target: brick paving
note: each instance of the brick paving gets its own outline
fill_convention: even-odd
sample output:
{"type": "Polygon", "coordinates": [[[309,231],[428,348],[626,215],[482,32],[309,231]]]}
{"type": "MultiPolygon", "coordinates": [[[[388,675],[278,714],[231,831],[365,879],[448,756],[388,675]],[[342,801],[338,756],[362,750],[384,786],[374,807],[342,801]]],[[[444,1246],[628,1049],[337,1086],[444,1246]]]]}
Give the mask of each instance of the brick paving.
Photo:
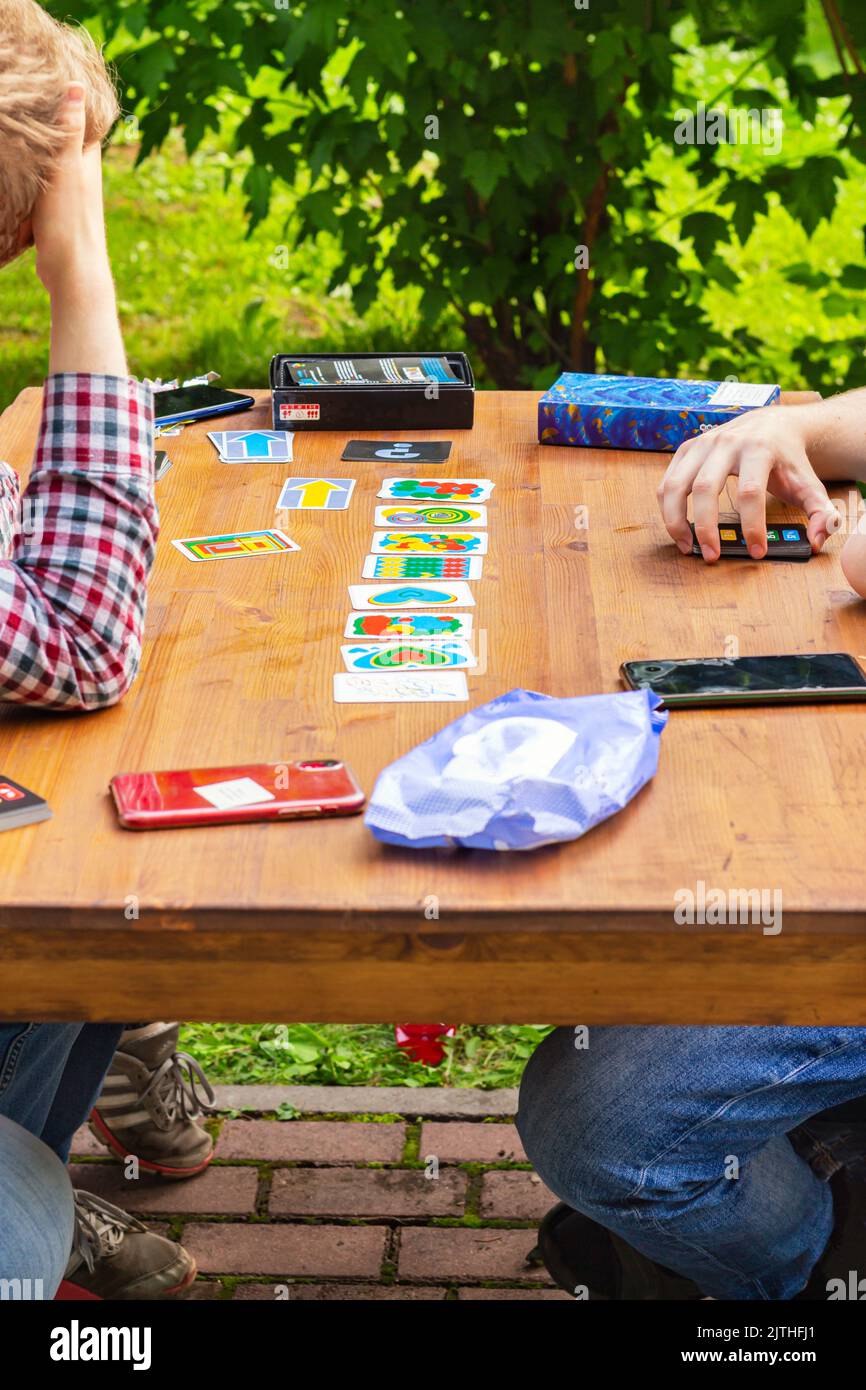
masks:
{"type": "MultiPolygon", "coordinates": [[[[335,1088],[340,1100],[328,1114],[303,1112],[288,1120],[254,1112],[237,1086],[231,1094],[232,1114],[207,1121],[216,1138],[215,1159],[205,1173],[185,1181],[164,1181],[146,1174],[132,1181],[86,1129],[76,1137],[71,1164],[73,1182],[136,1214],[155,1230],[181,1241],[196,1258],[200,1274],[186,1298],[223,1301],[480,1300],[561,1300],[569,1297],[555,1288],[542,1267],[528,1263],[538,1221],[555,1199],[529,1165],[513,1124],[495,1093],[486,1108],[484,1093],[442,1089],[413,1112],[413,1090],[388,1091],[387,1103],[401,1107],[382,1116],[370,1115],[376,1100],[365,1087],[356,1114],[349,1112],[351,1088],[335,1088]]],[[[315,1104],[328,1105],[327,1089],[316,1087],[315,1104]]],[[[261,1088],[250,1088],[250,1102],[262,1101],[261,1088]]]]}

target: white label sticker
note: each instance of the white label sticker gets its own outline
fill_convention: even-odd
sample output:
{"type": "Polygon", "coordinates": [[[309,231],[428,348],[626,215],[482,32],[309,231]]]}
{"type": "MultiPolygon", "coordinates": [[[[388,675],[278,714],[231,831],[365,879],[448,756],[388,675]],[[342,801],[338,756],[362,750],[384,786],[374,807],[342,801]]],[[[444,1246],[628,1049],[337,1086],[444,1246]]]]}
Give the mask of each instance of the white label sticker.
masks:
{"type": "Polygon", "coordinates": [[[218,809],[230,809],[275,800],[274,794],[250,778],[240,778],[195,788],[197,794],[218,809]]]}
{"type": "Polygon", "coordinates": [[[706,404],[711,405],[726,405],[759,407],[767,404],[773,396],[777,388],[772,385],[762,385],[737,382],[726,382],[721,384],[706,404]]]}

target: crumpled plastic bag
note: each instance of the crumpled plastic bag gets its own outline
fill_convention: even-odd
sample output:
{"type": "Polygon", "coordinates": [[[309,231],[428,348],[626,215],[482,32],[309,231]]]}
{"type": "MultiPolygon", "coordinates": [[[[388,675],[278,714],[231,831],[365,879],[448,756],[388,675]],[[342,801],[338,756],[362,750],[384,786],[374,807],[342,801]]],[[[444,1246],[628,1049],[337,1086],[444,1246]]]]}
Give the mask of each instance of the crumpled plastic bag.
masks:
{"type": "Polygon", "coordinates": [[[576,698],[555,698],[516,688],[452,722],[381,772],[370,799],[364,820],[379,841],[416,848],[460,846],[496,850],[525,850],[577,838],[624,807],[657,771],[660,736],[668,717],[658,696],[648,689],[576,698]]]}

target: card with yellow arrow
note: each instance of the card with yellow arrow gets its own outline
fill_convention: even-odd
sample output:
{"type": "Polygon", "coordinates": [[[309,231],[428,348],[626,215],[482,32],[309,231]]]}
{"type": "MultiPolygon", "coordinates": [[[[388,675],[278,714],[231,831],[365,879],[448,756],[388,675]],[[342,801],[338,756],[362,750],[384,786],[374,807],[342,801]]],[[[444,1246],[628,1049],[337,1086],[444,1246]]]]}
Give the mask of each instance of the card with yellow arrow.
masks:
{"type": "Polygon", "coordinates": [[[355,479],[325,478],[289,478],[284,482],[277,505],[277,510],[326,510],[330,511],[347,509],[355,486],[355,479]]]}

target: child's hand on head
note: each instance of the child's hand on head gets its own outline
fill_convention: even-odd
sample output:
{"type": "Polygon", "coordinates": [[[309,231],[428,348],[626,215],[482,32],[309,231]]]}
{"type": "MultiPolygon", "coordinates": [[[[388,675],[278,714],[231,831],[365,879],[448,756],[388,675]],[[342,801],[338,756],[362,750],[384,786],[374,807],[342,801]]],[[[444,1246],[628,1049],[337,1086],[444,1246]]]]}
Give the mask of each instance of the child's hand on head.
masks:
{"type": "Polygon", "coordinates": [[[32,216],[32,234],[36,249],[36,268],[40,279],[52,297],[66,292],[75,293],[95,281],[102,281],[110,274],[106,246],[102,190],[101,147],[95,143],[84,149],[85,124],[85,87],[80,81],[70,84],[59,114],[61,149],[50,181],[37,199],[32,216]]]}

